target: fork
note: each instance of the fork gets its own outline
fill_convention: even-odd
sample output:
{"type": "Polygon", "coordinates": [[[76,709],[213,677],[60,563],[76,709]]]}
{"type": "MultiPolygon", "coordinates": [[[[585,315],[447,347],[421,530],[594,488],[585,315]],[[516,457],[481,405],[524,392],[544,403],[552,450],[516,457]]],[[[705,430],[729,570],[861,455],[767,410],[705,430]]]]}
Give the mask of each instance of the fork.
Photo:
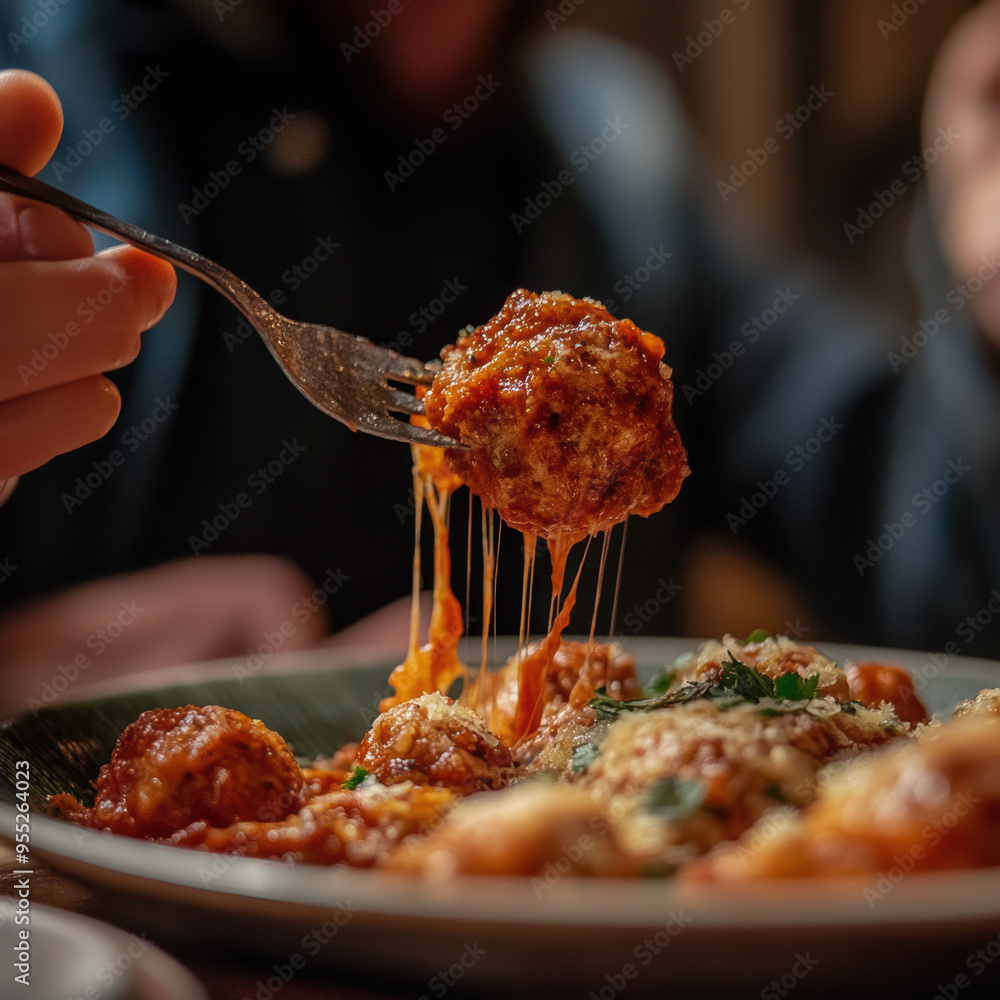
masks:
{"type": "Polygon", "coordinates": [[[41,181],[0,164],[0,189],[53,205],[87,225],[169,261],[190,272],[224,295],[245,317],[262,338],[278,364],[301,393],[320,410],[351,428],[392,440],[443,447],[462,447],[458,442],[431,429],[392,417],[391,413],[423,415],[423,403],[412,394],[389,384],[389,380],[411,385],[427,385],[433,380],[434,370],[424,363],[378,346],[363,337],[352,335],[329,326],[294,321],[277,312],[266,300],[239,277],[208,258],[118,218],[41,181]]]}

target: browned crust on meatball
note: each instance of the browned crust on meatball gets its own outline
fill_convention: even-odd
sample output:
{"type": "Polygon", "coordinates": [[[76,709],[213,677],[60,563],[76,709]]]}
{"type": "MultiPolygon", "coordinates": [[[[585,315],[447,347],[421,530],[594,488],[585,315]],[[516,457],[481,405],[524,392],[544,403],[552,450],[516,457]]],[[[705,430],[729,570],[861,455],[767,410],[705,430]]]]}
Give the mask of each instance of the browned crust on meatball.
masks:
{"type": "Polygon", "coordinates": [[[504,787],[513,773],[513,764],[509,750],[472,711],[437,693],[430,693],[400,704],[378,717],[358,748],[357,763],[384,785],[410,781],[420,785],[434,785],[448,788],[460,795],[504,787]]]}
{"type": "Polygon", "coordinates": [[[98,772],[94,808],[87,810],[68,795],[53,798],[53,807],[89,826],[133,837],[166,837],[198,820],[220,828],[241,820],[273,821],[282,819],[299,805],[304,776],[284,740],[265,725],[234,710],[217,706],[189,707],[147,710],[121,734],[108,763],[98,772]]]}
{"type": "Polygon", "coordinates": [[[626,320],[616,320],[601,304],[559,293],[538,294],[520,289],[510,295],[498,315],[442,352],[443,365],[425,399],[425,412],[432,426],[469,447],[446,453],[450,468],[511,526],[546,537],[580,538],[615,525],[631,514],[649,516],[674,499],[687,472],[686,455],[672,417],[671,369],[662,362],[663,342],[626,320]]]}

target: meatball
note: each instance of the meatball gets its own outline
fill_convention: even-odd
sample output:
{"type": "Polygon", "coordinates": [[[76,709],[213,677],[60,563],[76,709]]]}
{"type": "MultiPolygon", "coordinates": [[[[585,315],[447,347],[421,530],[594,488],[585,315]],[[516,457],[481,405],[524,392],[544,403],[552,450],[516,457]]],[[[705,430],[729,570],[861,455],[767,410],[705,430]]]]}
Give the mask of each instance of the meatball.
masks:
{"type": "Polygon", "coordinates": [[[929,717],[925,707],[918,696],[911,676],[905,668],[896,665],[873,662],[848,662],[845,667],[852,698],[867,706],[873,707],[883,702],[892,703],[900,720],[909,723],[925,723],[929,717]]]}
{"type": "Polygon", "coordinates": [[[483,797],[447,814],[425,838],[411,840],[391,857],[387,867],[396,870],[418,873],[434,878],[446,878],[457,874],[543,876],[547,879],[539,884],[532,883],[538,896],[564,874],[616,876],[639,874],[637,859],[629,855],[618,838],[614,823],[594,800],[581,791],[561,785],[531,782],[509,789],[496,796],[483,797]]]}
{"type": "Polygon", "coordinates": [[[443,364],[425,398],[425,414],[433,427],[468,446],[446,452],[449,467],[509,525],[545,537],[573,541],[613,526],[632,514],[648,516],[675,498],[687,473],[686,454],[672,418],[671,369],[662,362],[663,342],[626,320],[616,320],[601,304],[555,292],[538,294],[518,289],[508,298],[498,315],[442,351],[443,364]]]}
{"type": "Polygon", "coordinates": [[[832,775],[821,787],[819,797],[801,816],[787,820],[756,843],[751,851],[737,846],[711,855],[687,873],[690,878],[708,880],[867,875],[885,877],[884,872],[947,870],[1000,865],[1000,839],[996,834],[1000,808],[1000,728],[987,718],[963,718],[926,731],[920,740],[905,739],[887,750],[863,756],[832,775]]]}
{"type": "Polygon", "coordinates": [[[284,740],[261,723],[237,711],[216,706],[147,710],[123,732],[96,782],[96,797],[88,825],[135,837],[165,837],[199,820],[219,828],[242,820],[277,821],[297,809],[304,776],[284,740]]]}
{"type": "Polygon", "coordinates": [[[405,702],[380,715],[360,745],[356,762],[385,785],[411,780],[414,784],[443,786],[463,796],[487,789],[500,789],[506,785],[513,770],[510,752],[474,712],[435,692],[405,702]]]}
{"type": "Polygon", "coordinates": [[[975,717],[1000,720],[1000,687],[990,689],[983,689],[974,699],[962,701],[957,705],[952,718],[956,720],[964,718],[975,717]]]}

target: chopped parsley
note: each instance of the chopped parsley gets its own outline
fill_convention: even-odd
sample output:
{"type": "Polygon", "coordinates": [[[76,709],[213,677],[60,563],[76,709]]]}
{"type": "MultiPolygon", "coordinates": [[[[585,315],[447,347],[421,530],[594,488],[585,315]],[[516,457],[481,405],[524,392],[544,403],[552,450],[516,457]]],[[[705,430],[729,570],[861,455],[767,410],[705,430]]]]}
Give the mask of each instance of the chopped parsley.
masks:
{"type": "Polygon", "coordinates": [[[734,659],[730,661],[724,661],[720,666],[720,684],[725,693],[734,695],[738,698],[756,704],[763,698],[775,696],[774,683],[770,677],[734,659]]]}
{"type": "Polygon", "coordinates": [[[818,672],[805,679],[794,670],[774,678],[774,697],[779,700],[799,701],[815,699],[819,679],[818,672]]]}
{"type": "Polygon", "coordinates": [[[556,355],[550,354],[542,358],[541,360],[543,364],[550,365],[554,363],[556,359],[556,355]]]}
{"type": "Polygon", "coordinates": [[[342,790],[355,790],[370,774],[363,766],[355,765],[352,775],[342,784],[342,790]]]}
{"type": "Polygon", "coordinates": [[[708,789],[706,784],[697,780],[684,779],[674,776],[670,776],[659,781],[653,788],[645,799],[644,808],[647,812],[665,819],[679,819],[698,809],[705,800],[708,789]]]}
{"type": "Polygon", "coordinates": [[[816,697],[819,680],[818,673],[804,679],[794,670],[775,679],[739,661],[733,658],[720,664],[719,678],[705,681],[687,681],[674,690],[668,690],[672,676],[664,675],[655,679],[646,690],[648,697],[621,702],[608,695],[603,687],[598,689],[589,704],[601,720],[612,721],[625,712],[646,712],[702,699],[718,699],[723,710],[745,703],[758,704],[764,699],[779,702],[802,703],[793,707],[761,710],[773,714],[802,708],[816,697]]]}

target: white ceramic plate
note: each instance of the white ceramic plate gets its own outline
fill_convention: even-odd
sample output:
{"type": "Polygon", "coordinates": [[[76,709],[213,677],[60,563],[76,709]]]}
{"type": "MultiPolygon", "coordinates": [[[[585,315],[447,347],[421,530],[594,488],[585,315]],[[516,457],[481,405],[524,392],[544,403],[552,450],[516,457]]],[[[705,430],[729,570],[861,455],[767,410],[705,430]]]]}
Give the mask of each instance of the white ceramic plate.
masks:
{"type": "MultiPolygon", "coordinates": [[[[976,958],[977,948],[1000,953],[1000,869],[853,880],[784,882],[757,886],[696,887],[661,880],[631,881],[562,878],[546,889],[529,880],[460,878],[436,885],[386,873],[322,868],[207,854],[87,831],[36,813],[32,819],[32,856],[102,890],[108,918],[161,941],[200,941],[272,956],[275,962],[345,969],[375,980],[400,979],[431,997],[453,982],[492,993],[570,995],[610,1000],[627,988],[629,996],[693,987],[737,990],[733,995],[785,996],[791,984],[810,983],[802,997],[865,987],[934,987],[967,976],[966,999],[1000,973],[1000,963],[976,958]],[[890,952],[906,960],[885,961],[890,952]]],[[[276,659],[251,677],[238,677],[235,663],[218,663],[157,675],[155,687],[135,687],[18,720],[0,735],[0,755],[7,775],[11,758],[32,760],[32,795],[39,806],[50,791],[85,788],[123,727],[147,707],[195,703],[221,703],[260,718],[306,756],[319,755],[365,732],[393,664],[367,664],[344,654],[314,653],[276,659]]],[[[830,644],[821,647],[835,659],[871,659],[902,664],[914,673],[921,696],[933,712],[947,714],[957,701],[1000,683],[1000,663],[830,644]]],[[[633,640],[629,648],[649,674],[697,645],[691,640],[633,640]]],[[[11,792],[0,791],[2,830],[12,830],[11,792]]]]}
{"type": "Polygon", "coordinates": [[[74,1000],[80,998],[107,1000],[206,1000],[206,994],[194,977],[181,965],[142,936],[133,935],[95,920],[56,908],[34,904],[26,911],[19,911],[10,898],[0,898],[0,948],[4,957],[4,979],[0,988],[0,995],[48,1000],[74,1000]]]}

